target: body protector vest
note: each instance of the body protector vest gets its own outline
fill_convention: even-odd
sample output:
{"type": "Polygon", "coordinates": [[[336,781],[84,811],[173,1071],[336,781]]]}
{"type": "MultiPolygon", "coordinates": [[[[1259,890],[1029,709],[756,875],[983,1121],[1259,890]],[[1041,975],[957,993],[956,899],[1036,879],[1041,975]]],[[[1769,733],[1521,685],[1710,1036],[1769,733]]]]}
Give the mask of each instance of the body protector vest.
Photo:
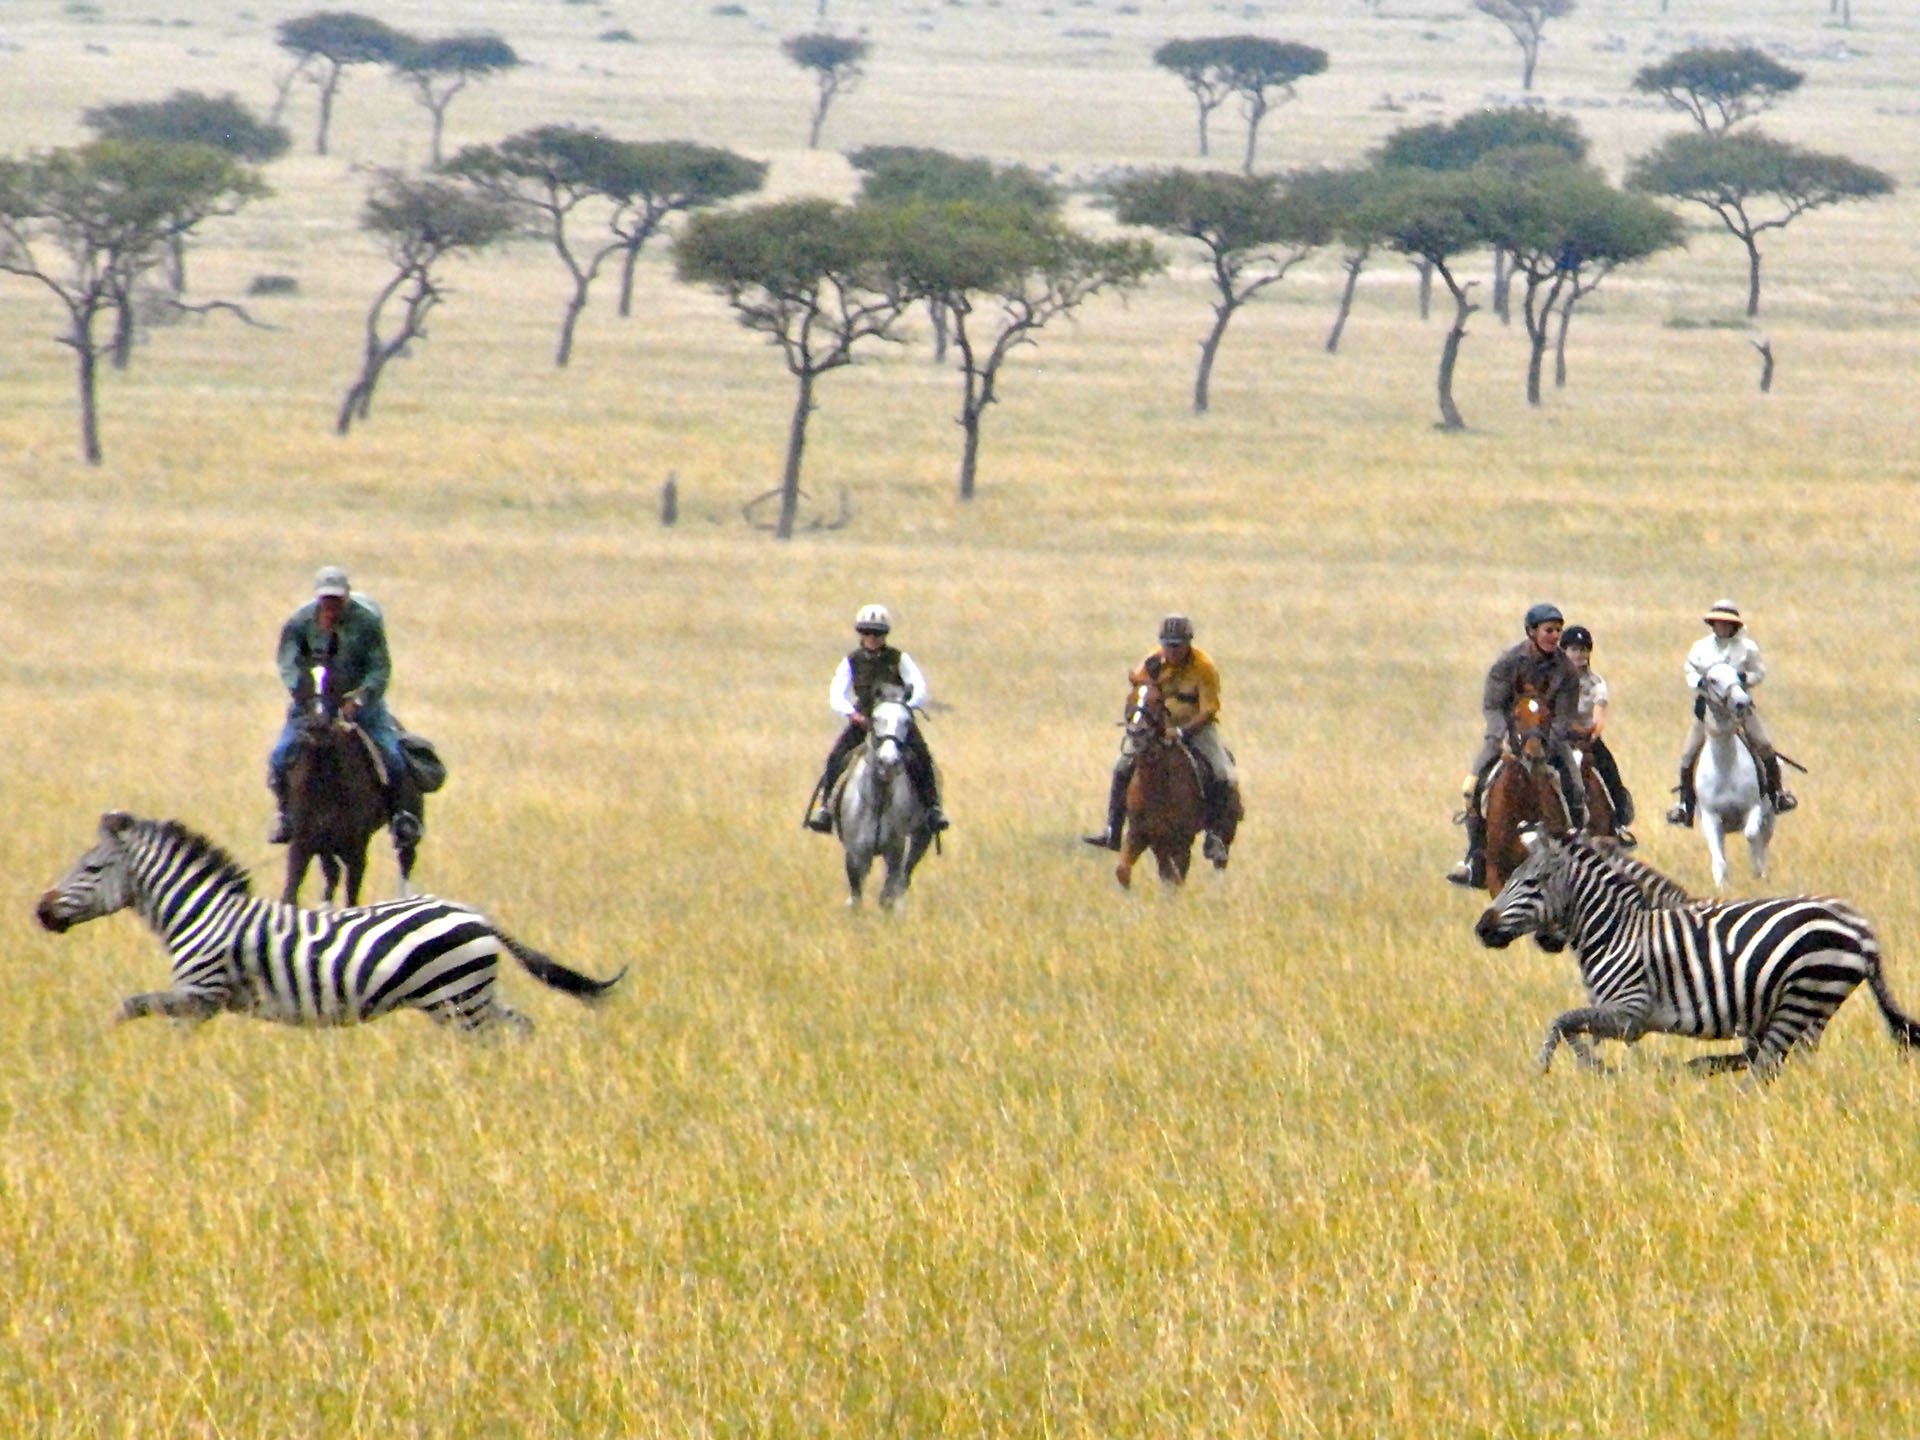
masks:
{"type": "Polygon", "coordinates": [[[901,653],[892,646],[883,646],[872,652],[863,647],[854,650],[848,656],[855,704],[862,715],[871,715],[881,687],[891,686],[901,690],[905,688],[900,666],[901,653]]]}

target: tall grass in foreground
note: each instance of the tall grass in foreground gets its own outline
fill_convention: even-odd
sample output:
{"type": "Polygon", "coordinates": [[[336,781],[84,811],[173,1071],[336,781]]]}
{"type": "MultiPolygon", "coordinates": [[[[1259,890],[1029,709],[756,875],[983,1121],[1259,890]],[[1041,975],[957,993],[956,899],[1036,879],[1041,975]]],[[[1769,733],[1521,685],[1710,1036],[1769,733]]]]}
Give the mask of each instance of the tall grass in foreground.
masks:
{"type": "MultiPolygon", "coordinates": [[[[632,322],[590,308],[568,373],[547,367],[559,295],[536,247],[470,269],[350,444],[326,435],[376,268],[351,226],[365,174],[423,144],[399,95],[363,83],[343,99],[334,162],[291,156],[237,235],[194,258],[195,285],[233,294],[261,269],[299,274],[300,296],[256,305],[273,332],[194,323],[160,330],[104,395],[105,467],[75,463],[70,380],[39,297],[0,286],[1,615],[0,774],[0,1430],[31,1436],[1908,1435],[1920,1419],[1917,1071],[1860,999],[1764,1093],[1681,1073],[1695,1045],[1647,1040],[1608,1078],[1531,1069],[1544,1024],[1579,995],[1568,959],[1475,944],[1477,901],[1440,883],[1484,667],[1541,597],[1595,629],[1626,779],[1656,813],[1686,721],[1679,660],[1714,597],[1740,600],[1776,669],[1760,697],[1781,746],[1811,766],[1762,885],[1735,868],[1737,891],[1838,891],[1877,923],[1896,994],[1920,1005],[1916,729],[1915,324],[1884,278],[1910,273],[1914,197],[1797,224],[1769,255],[1767,333],[1783,363],[1773,396],[1757,395],[1734,256],[1712,239],[1604,288],[1576,324],[1571,388],[1527,410],[1518,336],[1477,315],[1459,379],[1469,434],[1436,436],[1429,407],[1440,327],[1418,325],[1406,267],[1373,268],[1339,356],[1320,353],[1337,274],[1315,261],[1234,322],[1204,422],[1185,409],[1206,288],[1191,266],[1028,351],[990,419],[978,501],[953,503],[955,377],[927,364],[925,335],[823,385],[806,478],[820,512],[848,492],[854,523],[777,547],[740,523],[738,505],[773,482],[788,393],[776,359],[652,259],[632,322]],[[279,622],[323,561],[341,562],[390,612],[398,712],[449,757],[418,875],[578,968],[631,976],[597,1013],[504,976],[540,1028],[530,1042],[465,1044],[409,1017],[318,1035],[224,1017],[196,1032],[107,1022],[120,996],[163,983],[162,951],[128,915],[47,937],[29,911],[114,806],[194,823],[279,886],[261,770],[281,709],[269,662],[279,622]],[[1099,816],[1124,673],[1177,608],[1220,662],[1251,815],[1225,883],[1123,896],[1078,834],[1099,816]],[[930,721],[956,827],[895,923],[845,914],[838,849],[798,829],[806,789],[835,730],[825,684],[863,601],[885,600],[942,702],[930,721]],[[680,477],[681,525],[654,522],[666,473],[680,477]]],[[[830,122],[845,143],[938,142],[1071,171],[1186,161],[1192,119],[1174,82],[1138,95],[1150,41],[1219,25],[1202,7],[1009,4],[865,13],[890,64],[830,122]]],[[[563,118],[771,152],[777,193],[850,185],[837,156],[798,154],[803,107],[767,37],[694,6],[644,6],[648,44],[602,46],[596,8],[521,3],[494,18],[543,63],[455,108],[457,143],[563,118]]],[[[1336,63],[1261,142],[1288,162],[1350,160],[1392,126],[1486,101],[1512,68],[1498,37],[1321,0],[1289,15],[1336,63]]],[[[24,8],[0,57],[23,145],[70,140],[74,103],[267,73],[276,3],[253,19],[182,0],[172,25],[24,8]]],[[[1883,12],[1849,61],[1824,60],[1781,132],[1897,166],[1915,22],[1883,12]]],[[[1615,165],[1674,121],[1617,101],[1630,65],[1596,4],[1556,31],[1541,74],[1615,165]]],[[[1689,3],[1683,24],[1807,46],[1808,5],[1689,3]]],[[[1699,837],[1645,822],[1643,855],[1702,889],[1699,837]]]]}

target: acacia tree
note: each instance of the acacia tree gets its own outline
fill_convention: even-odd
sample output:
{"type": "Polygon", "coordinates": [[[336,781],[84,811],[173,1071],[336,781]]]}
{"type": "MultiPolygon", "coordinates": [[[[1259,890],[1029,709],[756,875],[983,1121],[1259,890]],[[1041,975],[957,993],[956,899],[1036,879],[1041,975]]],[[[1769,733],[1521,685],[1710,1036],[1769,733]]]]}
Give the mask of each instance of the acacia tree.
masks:
{"type": "Polygon", "coordinates": [[[1038,344],[1038,332],[1054,319],[1070,314],[1102,290],[1134,287],[1164,263],[1147,241],[1099,240],[1077,233],[1050,215],[1026,206],[955,200],[937,203],[916,202],[899,210],[895,242],[901,271],[911,289],[937,301],[949,319],[962,377],[961,408],[957,420],[964,433],[957,498],[969,502],[975,494],[982,421],[988,406],[996,403],[1005,361],[1019,347],[1038,344]]]}
{"type": "Polygon", "coordinates": [[[97,402],[98,362],[111,340],[102,338],[96,329],[103,316],[126,310],[138,277],[160,262],[167,248],[209,218],[230,214],[268,190],[251,171],[223,151],[198,144],[112,139],[23,159],[0,160],[0,271],[41,283],[61,302],[68,324],[58,339],[75,353],[82,455],[90,465],[102,461],[97,402]]]}
{"type": "Polygon", "coordinates": [[[1616,190],[1595,168],[1569,163],[1554,150],[1542,163],[1507,168],[1484,210],[1487,239],[1507,252],[1523,282],[1522,310],[1529,342],[1526,393],[1529,405],[1539,406],[1544,359],[1555,316],[1560,316],[1560,365],[1563,380],[1565,336],[1571,307],[1613,269],[1681,243],[1682,229],[1676,217],[1649,198],[1616,190]]]}
{"type": "Polygon", "coordinates": [[[1704,206],[1747,251],[1749,279],[1746,313],[1750,318],[1758,314],[1761,286],[1760,236],[1767,231],[1781,229],[1806,212],[1847,201],[1891,194],[1895,182],[1884,172],[1841,155],[1814,151],[1750,131],[1717,134],[1691,132],[1672,136],[1653,152],[1630,163],[1627,180],[1630,189],[1704,206]]]}
{"type": "Polygon", "coordinates": [[[465,33],[422,40],[405,39],[390,62],[397,76],[411,87],[418,101],[431,116],[431,163],[436,166],[442,163],[445,117],[453,99],[471,85],[522,64],[512,46],[497,35],[486,33],[465,33]]]}
{"type": "Polygon", "coordinates": [[[296,65],[287,83],[304,74],[318,88],[320,101],[315,147],[317,155],[327,155],[334,100],[349,68],[370,64],[390,65],[411,42],[405,34],[373,16],[347,11],[319,11],[281,21],[276,30],[277,44],[295,57],[296,65]]]}
{"type": "MultiPolygon", "coordinates": [[[[180,89],[161,101],[120,103],[91,108],[83,112],[82,121],[98,139],[143,140],[204,145],[225,152],[241,163],[259,165],[281,157],[291,145],[290,137],[284,126],[259,120],[231,94],[216,97],[180,89]]],[[[185,291],[185,231],[178,231],[166,248],[166,283],[176,297],[185,291]]],[[[116,368],[124,368],[132,340],[131,309],[120,311],[119,334],[114,349],[116,368]]]]}
{"type": "Polygon", "coordinates": [[[1202,342],[1192,404],[1196,413],[1208,412],[1211,369],[1228,325],[1239,309],[1280,280],[1315,246],[1330,238],[1315,213],[1290,204],[1274,177],[1238,176],[1176,169],[1125,178],[1113,187],[1116,217],[1124,223],[1145,226],[1199,243],[1205,252],[1214,292],[1214,323],[1202,342]]]}
{"type": "Polygon", "coordinates": [[[855,347],[867,341],[896,340],[895,326],[915,296],[890,256],[889,221],[869,206],[849,207],[825,200],[803,199],[693,216],[673,248],[681,280],[715,289],[735,311],[738,322],[776,346],[796,384],[775,535],[790,540],[797,516],[806,433],[820,377],[853,363],[855,347]]]}
{"type": "Polygon", "coordinates": [[[620,142],[597,130],[565,125],[545,125],[510,137],[498,145],[467,146],[442,168],[445,174],[460,178],[528,219],[531,232],[543,235],[568,272],[573,284],[564,308],[555,357],[557,368],[569,365],[578,319],[588,303],[590,287],[608,258],[624,249],[619,235],[586,249],[568,230],[576,211],[589,202],[608,203],[607,177],[615,165],[620,142]]]}
{"type": "Polygon", "coordinates": [[[1328,53],[1315,47],[1288,41],[1277,41],[1251,36],[1231,37],[1222,64],[1233,91],[1237,94],[1248,126],[1242,173],[1252,174],[1260,123],[1275,105],[1295,99],[1294,85],[1297,80],[1324,72],[1328,64],[1328,53]]]}
{"type": "Polygon", "coordinates": [[[659,142],[617,142],[608,156],[602,183],[615,209],[609,223],[623,250],[618,315],[630,317],[635,272],[641,250],[673,214],[699,211],[761,188],[769,166],[724,149],[686,141],[659,142]]]}
{"type": "Polygon", "coordinates": [[[1217,63],[1218,43],[1215,38],[1169,40],[1156,48],[1152,57],[1155,64],[1174,73],[1195,98],[1198,114],[1198,152],[1201,157],[1209,156],[1209,124],[1211,115],[1234,93],[1232,85],[1217,63]]]}
{"type": "Polygon", "coordinates": [[[361,372],[346,390],[336,418],[335,433],[345,436],[354,422],[368,420],[373,395],[386,364],[426,337],[426,319],[449,293],[436,271],[449,259],[483,250],[511,234],[515,217],[509,208],[496,199],[447,180],[413,178],[389,171],[377,181],[365,204],[360,226],[379,240],[395,271],[376,295],[366,318],[361,372]],[[398,323],[386,329],[386,307],[397,300],[400,311],[398,323]]]}
{"type": "Polygon", "coordinates": [[[841,93],[852,93],[864,73],[864,63],[870,51],[869,43],[862,39],[837,35],[830,32],[813,32],[789,37],[782,41],[782,50],[792,62],[813,75],[816,87],[816,100],[809,127],[808,149],[818,148],[820,134],[832,103],[841,93]]]}
{"type": "Polygon", "coordinates": [[[1356,223],[1394,251],[1425,261],[1442,280],[1455,303],[1455,316],[1443,343],[1437,378],[1437,390],[1442,430],[1463,430],[1466,424],[1453,398],[1453,380],[1469,317],[1480,307],[1470,299],[1475,282],[1462,280],[1455,272],[1460,257],[1487,244],[1486,217],[1490,176],[1478,170],[1452,171],[1384,170],[1384,182],[1364,201],[1356,223]]]}
{"type": "Polygon", "coordinates": [[[1352,308],[1360,275],[1378,243],[1378,237],[1356,223],[1371,186],[1380,182],[1377,169],[1333,169],[1303,172],[1288,179],[1286,187],[1287,202],[1299,214],[1303,228],[1324,238],[1323,243],[1339,242],[1342,247],[1341,265],[1344,277],[1335,317],[1323,346],[1328,354],[1336,353],[1352,308]]]}
{"type": "MultiPolygon", "coordinates": [[[[968,202],[990,208],[1025,210],[1037,214],[1057,214],[1064,199],[1058,186],[1028,167],[958,156],[935,148],[893,145],[864,147],[848,154],[849,161],[862,176],[860,198],[878,204],[968,202]]],[[[945,361],[949,338],[949,311],[939,293],[929,293],[926,299],[933,335],[933,360],[937,364],[945,361]]]]}
{"type": "Polygon", "coordinates": [[[1782,65],[1752,46],[1730,48],[1696,48],[1678,52],[1657,64],[1644,67],[1635,74],[1631,87],[1637,92],[1662,96],[1670,106],[1688,115],[1703,133],[1725,132],[1736,124],[1771,107],[1777,99],[1796,90],[1804,80],[1804,73],[1782,65]]]}
{"type": "Polygon", "coordinates": [[[1523,90],[1531,91],[1545,25],[1549,20],[1568,16],[1576,7],[1576,0],[1474,0],[1474,8],[1494,19],[1506,28],[1521,50],[1523,90]]]}
{"type": "MultiPolygon", "coordinates": [[[[1571,163],[1585,161],[1589,143],[1572,118],[1529,107],[1515,106],[1472,111],[1452,121],[1402,128],[1391,135],[1376,154],[1376,164],[1384,170],[1413,169],[1453,173],[1478,167],[1501,152],[1525,151],[1540,156],[1555,150],[1571,163]]],[[[1505,322],[1510,316],[1506,253],[1497,247],[1494,254],[1493,295],[1494,312],[1505,322]]],[[[1419,312],[1423,320],[1430,312],[1432,267],[1423,257],[1412,257],[1420,275],[1419,312]]]]}

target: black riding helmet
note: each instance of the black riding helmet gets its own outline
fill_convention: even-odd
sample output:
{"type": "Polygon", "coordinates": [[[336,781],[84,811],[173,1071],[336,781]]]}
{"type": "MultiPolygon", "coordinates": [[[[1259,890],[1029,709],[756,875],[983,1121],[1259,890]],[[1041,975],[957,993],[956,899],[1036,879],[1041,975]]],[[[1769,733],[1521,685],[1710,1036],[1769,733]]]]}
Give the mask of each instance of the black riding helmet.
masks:
{"type": "Polygon", "coordinates": [[[1581,625],[1575,625],[1565,629],[1562,634],[1560,644],[1561,648],[1581,648],[1589,651],[1593,650],[1593,638],[1589,629],[1581,625]]]}

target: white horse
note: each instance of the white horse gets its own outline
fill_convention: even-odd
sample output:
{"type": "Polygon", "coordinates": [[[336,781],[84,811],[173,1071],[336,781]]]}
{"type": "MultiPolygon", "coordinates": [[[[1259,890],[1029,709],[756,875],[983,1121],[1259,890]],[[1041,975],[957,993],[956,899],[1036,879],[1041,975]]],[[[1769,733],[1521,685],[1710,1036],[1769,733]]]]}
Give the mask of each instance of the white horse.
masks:
{"type": "Polygon", "coordinates": [[[1775,810],[1766,798],[1756,763],[1740,729],[1753,707],[1752,699],[1732,665],[1721,662],[1708,669],[1699,690],[1705,701],[1702,717],[1707,740],[1695,768],[1696,816],[1708,847],[1715,887],[1724,888],[1728,872],[1724,837],[1731,832],[1746,836],[1754,877],[1764,878],[1775,810]]]}
{"type": "Polygon", "coordinates": [[[915,722],[911,710],[898,699],[888,698],[875,703],[864,744],[851,763],[835,804],[836,826],[844,848],[850,907],[860,906],[864,884],[876,856],[885,860],[886,876],[878,898],[882,908],[891,909],[903,900],[912,872],[933,839],[926,812],[907,771],[906,741],[915,722]]]}

